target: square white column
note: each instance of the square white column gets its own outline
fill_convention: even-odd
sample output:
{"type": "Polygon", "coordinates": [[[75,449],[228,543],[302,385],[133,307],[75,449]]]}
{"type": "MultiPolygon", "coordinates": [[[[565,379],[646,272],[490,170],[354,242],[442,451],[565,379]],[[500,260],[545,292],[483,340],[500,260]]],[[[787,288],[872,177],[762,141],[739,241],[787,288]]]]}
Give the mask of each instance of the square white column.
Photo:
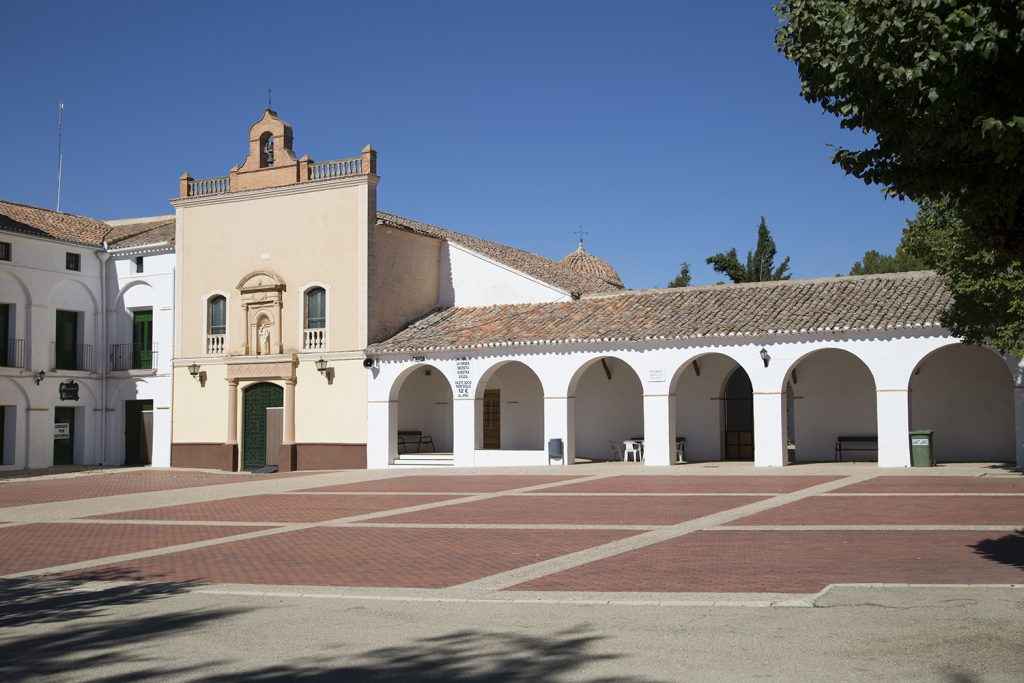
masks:
{"type": "Polygon", "coordinates": [[[784,408],[785,396],[782,392],[754,392],[753,397],[754,427],[754,466],[763,467],[785,466],[786,462],[785,423],[786,417],[784,408]]]}
{"type": "Polygon", "coordinates": [[[674,461],[675,437],[675,426],[676,414],[674,397],[667,394],[645,394],[643,398],[644,418],[644,461],[646,465],[659,466],[670,466],[674,461]]]}
{"type": "Polygon", "coordinates": [[[475,465],[476,432],[476,421],[478,411],[477,404],[482,404],[482,400],[467,398],[456,398],[453,402],[453,444],[454,466],[459,467],[471,467],[475,465]]]}
{"type": "Polygon", "coordinates": [[[878,467],[909,467],[911,463],[909,437],[909,392],[905,389],[884,389],[876,392],[878,443],[878,467]]]}
{"type": "Polygon", "coordinates": [[[398,401],[368,401],[367,449],[367,469],[382,469],[388,467],[393,457],[397,452],[397,431],[398,401]]]}

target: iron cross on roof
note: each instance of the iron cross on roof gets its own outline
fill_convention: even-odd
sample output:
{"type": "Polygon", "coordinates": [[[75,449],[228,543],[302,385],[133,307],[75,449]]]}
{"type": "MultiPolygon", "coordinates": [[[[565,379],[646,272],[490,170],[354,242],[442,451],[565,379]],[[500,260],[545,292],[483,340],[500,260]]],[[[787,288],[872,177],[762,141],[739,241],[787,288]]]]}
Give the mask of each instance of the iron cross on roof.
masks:
{"type": "Polygon", "coordinates": [[[584,245],[583,244],[583,236],[589,234],[589,232],[583,231],[581,226],[579,226],[579,229],[573,234],[577,234],[580,246],[584,245]]]}

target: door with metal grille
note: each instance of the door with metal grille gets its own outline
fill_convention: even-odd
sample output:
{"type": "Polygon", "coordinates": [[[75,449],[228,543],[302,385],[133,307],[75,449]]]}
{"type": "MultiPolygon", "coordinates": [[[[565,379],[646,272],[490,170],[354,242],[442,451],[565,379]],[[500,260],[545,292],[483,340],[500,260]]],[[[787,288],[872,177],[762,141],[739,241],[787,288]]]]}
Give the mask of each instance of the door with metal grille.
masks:
{"type": "Polygon", "coordinates": [[[256,469],[267,466],[266,450],[268,441],[267,436],[267,409],[283,407],[283,387],[269,383],[260,383],[245,388],[243,395],[243,468],[248,469],[256,469]]]}

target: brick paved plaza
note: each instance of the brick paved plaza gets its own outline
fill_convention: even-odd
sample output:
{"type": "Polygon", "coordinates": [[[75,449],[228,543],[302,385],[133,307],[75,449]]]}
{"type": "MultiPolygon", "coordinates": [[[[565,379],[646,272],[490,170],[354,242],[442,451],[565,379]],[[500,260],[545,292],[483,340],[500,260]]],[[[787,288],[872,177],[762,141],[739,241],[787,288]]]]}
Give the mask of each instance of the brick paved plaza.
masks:
{"type": "Polygon", "coordinates": [[[750,467],[711,467],[694,464],[653,475],[631,465],[558,467],[549,475],[469,471],[444,473],[307,472],[281,476],[142,469],[79,473],[0,481],[0,577],[47,575],[62,578],[346,588],[472,590],[516,595],[553,593],[816,593],[834,583],[1020,584],[1024,576],[1024,476],[1007,470],[969,466],[909,472],[840,465],[755,473],[750,467]]]}

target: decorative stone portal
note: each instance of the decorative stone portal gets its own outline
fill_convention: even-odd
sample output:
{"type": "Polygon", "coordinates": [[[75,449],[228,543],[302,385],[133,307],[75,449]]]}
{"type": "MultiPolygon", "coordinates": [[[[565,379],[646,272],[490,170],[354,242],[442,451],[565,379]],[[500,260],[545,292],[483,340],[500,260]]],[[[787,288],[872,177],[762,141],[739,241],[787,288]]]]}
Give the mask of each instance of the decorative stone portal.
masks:
{"type": "Polygon", "coordinates": [[[283,352],[280,321],[283,302],[283,293],[286,288],[284,281],[277,275],[269,271],[255,271],[245,276],[237,285],[245,313],[247,334],[243,355],[268,355],[279,354],[283,352]]]}

